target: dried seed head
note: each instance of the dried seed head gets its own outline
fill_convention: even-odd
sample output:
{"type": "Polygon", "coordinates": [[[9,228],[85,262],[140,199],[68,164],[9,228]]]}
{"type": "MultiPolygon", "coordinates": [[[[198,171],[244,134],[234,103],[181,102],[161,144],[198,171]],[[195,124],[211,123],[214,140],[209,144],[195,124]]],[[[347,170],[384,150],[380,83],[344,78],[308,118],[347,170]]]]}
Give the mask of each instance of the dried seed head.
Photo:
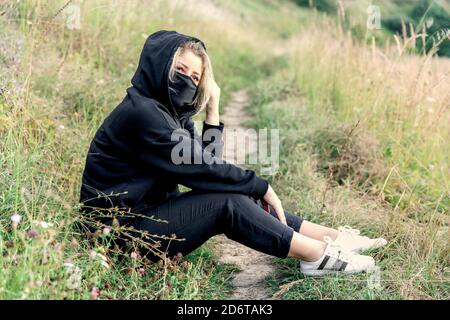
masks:
{"type": "Polygon", "coordinates": [[[28,230],[26,234],[28,238],[33,239],[38,235],[37,231],[35,229],[32,229],[28,230]]]}

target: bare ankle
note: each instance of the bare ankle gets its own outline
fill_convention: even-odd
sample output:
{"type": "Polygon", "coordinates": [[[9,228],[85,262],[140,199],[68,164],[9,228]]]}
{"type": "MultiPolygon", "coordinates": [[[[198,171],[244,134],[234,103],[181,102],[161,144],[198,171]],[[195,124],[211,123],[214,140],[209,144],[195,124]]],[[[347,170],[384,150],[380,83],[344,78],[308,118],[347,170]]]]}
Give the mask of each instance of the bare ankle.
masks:
{"type": "Polygon", "coordinates": [[[317,241],[313,248],[311,248],[310,252],[303,257],[302,258],[303,261],[311,262],[315,262],[319,260],[324,254],[327,244],[323,242],[317,241]]]}
{"type": "Polygon", "coordinates": [[[290,250],[288,255],[302,260],[311,262],[319,260],[323,255],[326,248],[327,244],[324,242],[309,238],[295,232],[291,242],[290,250]]]}

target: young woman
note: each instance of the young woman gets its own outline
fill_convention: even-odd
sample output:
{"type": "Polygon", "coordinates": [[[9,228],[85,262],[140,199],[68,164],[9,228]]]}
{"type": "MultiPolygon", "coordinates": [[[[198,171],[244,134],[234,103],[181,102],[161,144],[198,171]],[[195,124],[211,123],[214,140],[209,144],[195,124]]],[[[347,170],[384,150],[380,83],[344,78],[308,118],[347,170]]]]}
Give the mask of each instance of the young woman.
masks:
{"type": "MultiPolygon", "coordinates": [[[[374,265],[374,258],[357,254],[363,250],[380,247],[387,242],[383,239],[372,239],[360,236],[358,231],[344,226],[337,230],[305,221],[298,216],[284,211],[280,200],[267,181],[257,176],[254,171],[244,169],[219,160],[222,144],[221,139],[209,140],[199,138],[191,118],[198,111],[206,108],[206,118],[203,122],[202,137],[210,130],[222,133],[224,125],[219,119],[219,106],[220,90],[214,80],[212,67],[203,42],[199,39],[172,31],[163,30],[150,35],[146,41],[140,57],[139,65],[124,99],[106,118],[96,133],[91,143],[83,175],[80,199],[83,205],[83,212],[109,226],[114,221],[121,226],[129,227],[151,245],[160,244],[159,250],[171,258],[178,253],[186,255],[201,245],[212,236],[223,233],[229,238],[267,254],[283,258],[290,256],[299,259],[301,271],[307,275],[321,275],[331,273],[352,273],[366,271],[374,265]],[[211,159],[215,161],[173,162],[173,151],[181,140],[190,148],[187,153],[189,159],[211,159]],[[127,214],[113,216],[111,208],[118,208],[127,214]],[[179,192],[178,184],[190,187],[190,192],[179,192]],[[178,240],[170,240],[167,236],[174,234],[178,240]],[[172,137],[175,131],[179,133],[176,140],[172,137]]],[[[147,256],[155,261],[162,257],[152,251],[146,251],[147,256]]]]}

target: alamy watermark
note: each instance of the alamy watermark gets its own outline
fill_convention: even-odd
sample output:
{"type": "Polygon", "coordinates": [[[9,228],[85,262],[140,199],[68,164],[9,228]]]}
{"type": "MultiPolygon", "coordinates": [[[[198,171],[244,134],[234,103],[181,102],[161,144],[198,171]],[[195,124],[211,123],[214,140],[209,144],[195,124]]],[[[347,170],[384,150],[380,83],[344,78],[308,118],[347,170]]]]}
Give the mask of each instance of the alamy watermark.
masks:
{"type": "Polygon", "coordinates": [[[368,16],[366,25],[368,30],[377,30],[381,29],[381,11],[379,6],[375,5],[369,5],[366,11],[366,12],[368,16]]]}
{"type": "Polygon", "coordinates": [[[261,129],[257,130],[253,129],[229,128],[225,129],[224,133],[217,129],[211,128],[204,131],[203,135],[203,139],[199,136],[193,139],[188,131],[182,128],[173,131],[171,140],[176,143],[172,149],[171,155],[171,159],[174,164],[217,164],[230,163],[238,165],[259,165],[261,175],[273,175],[279,170],[279,129],[261,129]]]}
{"type": "Polygon", "coordinates": [[[66,6],[62,8],[62,12],[63,12],[65,19],[65,23],[66,27],[70,30],[80,30],[81,28],[81,4],[82,0],[74,0],[76,1],[72,1],[68,2],[66,6]]]}
{"type": "Polygon", "coordinates": [[[369,270],[368,270],[367,274],[368,273],[367,285],[369,289],[374,290],[380,290],[382,289],[381,282],[381,272],[379,267],[377,266],[375,266],[369,270]]]}

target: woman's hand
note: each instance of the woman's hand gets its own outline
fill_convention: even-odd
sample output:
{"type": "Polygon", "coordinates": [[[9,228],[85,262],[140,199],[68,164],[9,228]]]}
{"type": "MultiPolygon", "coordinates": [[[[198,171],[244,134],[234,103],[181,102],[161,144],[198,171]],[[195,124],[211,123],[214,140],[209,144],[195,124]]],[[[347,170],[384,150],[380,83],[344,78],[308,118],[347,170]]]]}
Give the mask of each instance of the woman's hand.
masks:
{"type": "MultiPolygon", "coordinates": [[[[279,220],[284,224],[287,225],[286,219],[282,205],[280,200],[270,185],[269,185],[268,189],[262,200],[264,207],[266,204],[273,207],[277,215],[279,220]]],[[[270,210],[270,207],[267,209],[270,210]]]]}
{"type": "Polygon", "coordinates": [[[206,119],[205,121],[209,124],[214,125],[218,125],[220,124],[219,117],[219,104],[221,89],[213,79],[211,96],[207,104],[206,109],[206,119]]]}

